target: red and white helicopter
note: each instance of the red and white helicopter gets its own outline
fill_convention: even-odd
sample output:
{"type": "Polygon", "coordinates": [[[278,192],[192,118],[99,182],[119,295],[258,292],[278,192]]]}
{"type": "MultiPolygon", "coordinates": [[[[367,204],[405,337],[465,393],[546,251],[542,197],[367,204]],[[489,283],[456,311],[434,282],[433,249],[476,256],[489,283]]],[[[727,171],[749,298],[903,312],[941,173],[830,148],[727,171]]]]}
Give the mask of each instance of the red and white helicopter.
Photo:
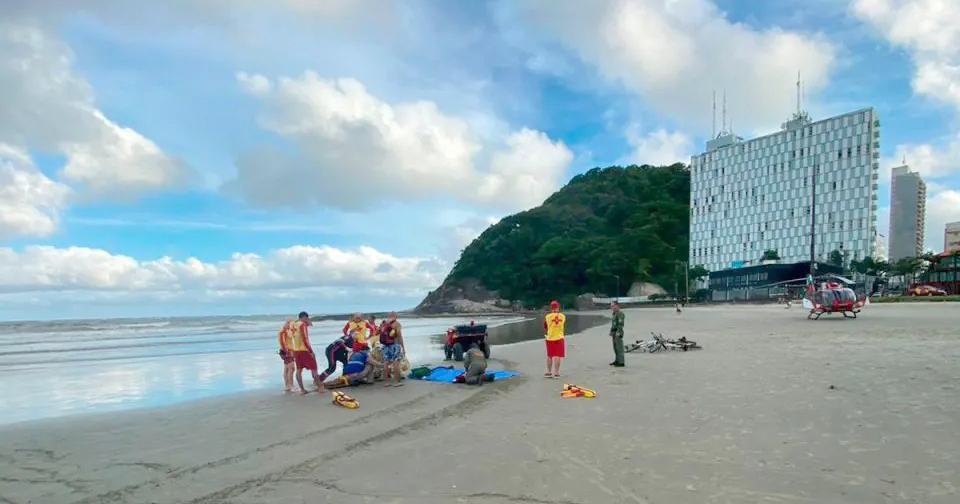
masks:
{"type": "Polygon", "coordinates": [[[870,304],[868,296],[859,299],[854,291],[843,284],[850,285],[855,283],[845,278],[834,275],[828,275],[829,280],[821,283],[817,289],[811,276],[807,276],[807,292],[802,301],[803,308],[810,310],[807,319],[818,320],[822,314],[840,313],[846,318],[856,318],[858,313],[866,306],[870,304]]]}

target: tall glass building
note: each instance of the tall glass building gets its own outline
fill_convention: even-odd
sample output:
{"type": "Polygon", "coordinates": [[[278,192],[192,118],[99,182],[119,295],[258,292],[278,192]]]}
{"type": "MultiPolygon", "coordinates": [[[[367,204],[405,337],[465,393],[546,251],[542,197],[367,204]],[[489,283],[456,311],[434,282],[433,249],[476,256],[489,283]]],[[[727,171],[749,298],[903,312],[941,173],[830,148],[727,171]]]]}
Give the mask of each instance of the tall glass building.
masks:
{"type": "Polygon", "coordinates": [[[825,261],[833,250],[842,251],[848,261],[874,255],[877,236],[877,208],[880,122],[875,110],[868,108],[817,121],[801,112],[784,124],[779,132],[749,140],[724,132],[706,143],[706,151],[691,158],[691,190],[690,265],[701,265],[712,271],[758,264],[766,250],[776,250],[782,262],[810,261],[811,234],[814,239],[816,261],[825,261]]]}
{"type": "Polygon", "coordinates": [[[889,235],[889,257],[893,262],[906,257],[917,257],[923,254],[924,247],[926,195],[926,185],[918,173],[910,171],[908,166],[892,167],[891,174],[890,212],[889,235]]]}

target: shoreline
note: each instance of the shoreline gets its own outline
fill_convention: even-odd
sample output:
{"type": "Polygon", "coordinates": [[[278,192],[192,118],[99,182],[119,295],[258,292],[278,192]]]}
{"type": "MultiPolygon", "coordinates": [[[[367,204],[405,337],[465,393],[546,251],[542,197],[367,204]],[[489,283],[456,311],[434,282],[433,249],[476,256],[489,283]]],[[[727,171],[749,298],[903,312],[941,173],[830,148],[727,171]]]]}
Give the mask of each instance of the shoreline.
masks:
{"type": "MultiPolygon", "coordinates": [[[[41,376],[39,383],[26,371],[14,367],[8,376],[11,389],[0,402],[0,425],[13,425],[19,423],[102,413],[113,414],[134,410],[160,408],[232,396],[253,391],[273,390],[280,382],[279,359],[275,357],[271,342],[262,338],[253,338],[258,342],[253,350],[244,338],[220,343],[218,355],[226,352],[230,355],[204,357],[211,349],[177,356],[162,352],[150,357],[152,346],[143,347],[143,363],[118,355],[94,369],[90,363],[74,359],[73,363],[82,366],[73,370],[72,375],[54,382],[41,376]],[[127,376],[129,380],[114,385],[91,379],[90,376],[127,376]],[[36,395],[36,391],[45,391],[43,396],[36,395]]],[[[408,346],[411,367],[435,363],[443,358],[442,340],[447,323],[436,319],[420,319],[406,318],[414,327],[408,346]]],[[[543,337],[542,332],[532,317],[485,318],[480,321],[489,324],[488,339],[495,356],[501,352],[498,348],[506,344],[543,337]]],[[[580,330],[602,323],[603,319],[572,313],[567,324],[571,331],[580,330]]],[[[334,378],[342,374],[342,365],[329,377],[334,378]]],[[[96,352],[98,342],[86,344],[96,352]]],[[[321,368],[326,367],[326,362],[320,355],[321,368]]]]}
{"type": "MultiPolygon", "coordinates": [[[[29,423],[46,423],[102,416],[111,416],[136,412],[159,411],[167,409],[180,409],[187,406],[238,400],[246,396],[254,397],[258,394],[267,394],[274,395],[275,388],[281,386],[278,367],[276,387],[266,387],[217,393],[206,396],[188,399],[157,405],[142,405],[112,410],[79,413],[30,419],[10,423],[0,422],[0,433],[6,428],[29,423]]],[[[519,328],[532,320],[524,319],[490,328],[491,346],[494,350],[541,340],[537,337],[527,338],[514,338],[506,337],[507,341],[496,342],[496,339],[504,339],[503,333],[511,333],[513,328],[519,328]]],[[[458,365],[462,366],[462,362],[450,361],[443,361],[443,349],[437,349],[436,358],[430,359],[425,362],[411,362],[411,369],[420,365],[458,365]]],[[[576,332],[570,333],[571,337],[597,325],[596,321],[588,320],[582,329],[576,332]]],[[[582,317],[590,317],[596,315],[585,313],[568,313],[572,315],[582,317]]],[[[490,362],[499,362],[497,352],[492,354],[490,362]]],[[[338,376],[343,369],[339,366],[332,376],[338,376]]],[[[305,370],[305,384],[309,381],[309,372],[305,370]]],[[[438,333],[428,337],[432,338],[443,335],[438,333]]],[[[381,382],[377,382],[374,386],[379,387],[381,382]]]]}
{"type": "Polygon", "coordinates": [[[357,411],[332,406],[329,395],[296,396],[259,391],[154,409],[69,417],[0,428],[0,471],[6,476],[0,502],[57,504],[173,502],[250,504],[268,502],[312,502],[381,501],[402,504],[560,502],[572,504],[670,502],[840,502],[862,504],[899,500],[943,504],[957,502],[960,413],[959,370],[960,341],[951,307],[936,302],[917,318],[904,306],[871,307],[855,321],[833,317],[809,322],[802,311],[773,306],[695,307],[678,316],[670,309],[626,309],[627,340],[644,339],[651,329],[668,337],[687,336],[704,346],[700,351],[627,355],[627,368],[608,367],[611,351],[605,325],[568,335],[562,380],[542,379],[543,345],[536,339],[498,347],[490,368],[519,370],[524,376],[474,387],[408,380],[405,387],[361,386],[346,390],[361,403],[357,411]],[[598,390],[597,399],[561,399],[558,393],[564,381],[598,390]]]}

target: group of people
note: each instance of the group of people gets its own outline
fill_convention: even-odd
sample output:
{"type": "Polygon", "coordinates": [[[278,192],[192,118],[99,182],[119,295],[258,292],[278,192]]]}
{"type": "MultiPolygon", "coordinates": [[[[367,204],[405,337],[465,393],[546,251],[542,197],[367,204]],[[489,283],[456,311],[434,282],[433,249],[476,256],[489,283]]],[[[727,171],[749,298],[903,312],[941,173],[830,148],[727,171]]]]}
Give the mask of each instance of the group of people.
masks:
{"type": "MultiPolygon", "coordinates": [[[[294,376],[302,394],[308,393],[303,384],[302,370],[310,370],[318,392],[324,390],[324,382],[336,369],[338,361],[343,367],[342,377],[349,384],[372,383],[381,376],[385,386],[401,386],[404,379],[402,365],[406,353],[400,323],[395,312],[391,312],[388,319],[377,325],[375,315],[366,320],[361,313],[355,313],[342,329],[343,335],[328,345],[324,352],[328,365],[322,373],[318,372],[316,356],[309,337],[309,327],[313,325],[307,312],[301,312],[296,320],[288,320],[278,334],[280,348],[279,353],[284,363],[284,382],[286,391],[294,392],[294,376]]],[[[544,318],[544,327],[547,359],[545,377],[560,378],[560,363],[565,356],[565,316],[560,310],[560,302],[552,301],[550,305],[551,311],[544,318]]],[[[614,361],[609,364],[616,367],[625,367],[623,341],[625,316],[616,300],[610,305],[613,313],[610,331],[614,352],[614,361]]],[[[486,360],[480,348],[471,348],[465,354],[466,379],[479,384],[486,369],[486,360]]]]}
{"type": "Polygon", "coordinates": [[[297,319],[287,321],[278,333],[279,354],[284,364],[284,385],[287,392],[294,392],[294,377],[301,394],[308,394],[303,382],[302,372],[305,368],[310,371],[318,392],[325,391],[324,381],[336,370],[338,361],[343,366],[342,377],[348,384],[372,383],[381,377],[385,386],[403,386],[403,365],[406,353],[402,333],[402,327],[395,312],[391,312],[388,318],[377,325],[375,315],[366,320],[361,313],[355,313],[342,329],[343,335],[326,346],[324,353],[327,363],[326,369],[319,373],[316,354],[310,342],[309,329],[312,325],[309,315],[306,311],[300,312],[297,319]]]}
{"type": "MultiPolygon", "coordinates": [[[[550,378],[560,378],[560,364],[565,355],[565,326],[566,318],[564,314],[560,312],[560,303],[553,300],[550,305],[551,311],[545,316],[543,325],[545,333],[546,353],[546,371],[543,376],[550,378]]],[[[625,315],[617,301],[613,301],[610,306],[613,315],[609,334],[612,340],[614,352],[614,361],[610,363],[611,366],[620,367],[625,367],[624,348],[623,341],[624,333],[625,315]]]]}

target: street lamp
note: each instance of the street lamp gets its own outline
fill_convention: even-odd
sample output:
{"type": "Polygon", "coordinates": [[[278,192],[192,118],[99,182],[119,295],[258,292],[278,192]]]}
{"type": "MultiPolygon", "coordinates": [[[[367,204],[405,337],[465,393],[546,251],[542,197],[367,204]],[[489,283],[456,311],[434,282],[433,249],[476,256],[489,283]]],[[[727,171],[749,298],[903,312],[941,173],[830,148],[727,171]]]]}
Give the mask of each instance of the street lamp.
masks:
{"type": "Polygon", "coordinates": [[[811,198],[811,203],[810,246],[810,276],[816,275],[815,232],[816,234],[816,196],[817,174],[819,165],[815,163],[812,169],[811,198]]]}

